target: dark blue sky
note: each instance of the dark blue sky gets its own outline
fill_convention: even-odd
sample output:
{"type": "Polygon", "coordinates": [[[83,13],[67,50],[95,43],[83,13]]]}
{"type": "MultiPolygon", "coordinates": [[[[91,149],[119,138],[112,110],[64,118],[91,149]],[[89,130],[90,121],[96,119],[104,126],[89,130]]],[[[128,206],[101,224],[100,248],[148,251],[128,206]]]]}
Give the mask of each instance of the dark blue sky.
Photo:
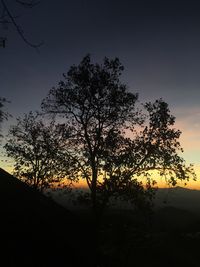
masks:
{"type": "Polygon", "coordinates": [[[63,73],[74,63],[78,63],[86,53],[90,52],[95,61],[100,61],[104,56],[113,57],[118,56],[125,67],[124,79],[129,85],[131,90],[138,91],[143,99],[162,97],[172,105],[181,106],[199,105],[200,89],[199,91],[200,79],[199,71],[200,67],[200,8],[197,4],[192,6],[192,1],[149,1],[77,0],[70,1],[62,0],[57,1],[49,0],[42,0],[40,5],[31,10],[15,8],[12,4],[13,0],[8,1],[14,13],[22,15],[17,21],[23,28],[24,32],[30,41],[37,42],[44,41],[39,54],[22,42],[11,26],[8,31],[1,31],[3,36],[7,35],[8,40],[6,49],[0,49],[1,66],[0,70],[1,94],[12,101],[10,108],[13,113],[26,112],[39,106],[41,100],[47,93],[50,88],[57,83],[63,73]]]}
{"type": "Polygon", "coordinates": [[[45,41],[39,53],[25,44],[20,38],[10,24],[8,31],[1,30],[1,35],[7,37],[6,49],[0,48],[0,95],[6,98],[12,102],[8,107],[9,112],[15,117],[31,110],[38,109],[42,100],[47,94],[50,88],[55,85],[62,77],[62,73],[67,71],[70,65],[79,63],[83,56],[90,52],[94,61],[101,61],[104,56],[111,57],[119,57],[125,68],[123,78],[133,92],[138,91],[142,101],[151,100],[162,97],[169,103],[171,110],[177,117],[177,125],[184,133],[184,143],[189,156],[193,161],[198,162],[197,156],[200,152],[200,100],[200,4],[196,1],[167,1],[89,0],[41,0],[41,4],[31,10],[23,9],[13,5],[14,0],[8,0],[7,2],[14,13],[22,16],[17,20],[23,29],[25,34],[29,41],[36,42],[45,41]]]}

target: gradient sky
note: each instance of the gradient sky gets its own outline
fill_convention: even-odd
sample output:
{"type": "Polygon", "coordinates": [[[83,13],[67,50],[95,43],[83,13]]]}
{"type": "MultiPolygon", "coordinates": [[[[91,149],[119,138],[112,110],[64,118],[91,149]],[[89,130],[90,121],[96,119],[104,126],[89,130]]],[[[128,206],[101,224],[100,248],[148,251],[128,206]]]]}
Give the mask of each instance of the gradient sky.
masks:
{"type": "MultiPolygon", "coordinates": [[[[0,28],[0,34],[7,37],[6,49],[0,48],[0,96],[5,97],[12,102],[7,107],[8,111],[15,117],[32,110],[39,109],[41,101],[47,94],[50,88],[56,85],[62,77],[62,73],[66,72],[72,64],[78,64],[85,54],[90,53],[94,61],[101,61],[104,56],[112,58],[118,56],[125,68],[123,78],[131,91],[138,92],[141,101],[154,100],[161,97],[169,104],[171,112],[176,116],[177,127],[183,132],[181,139],[184,150],[184,156],[188,163],[194,163],[198,170],[200,163],[200,35],[200,5],[195,1],[164,1],[92,0],[42,0],[38,6],[31,10],[23,9],[13,5],[13,0],[7,1],[13,13],[20,16],[18,20],[27,38],[34,43],[44,42],[38,53],[33,49],[27,46],[16,33],[11,24],[7,30],[0,28]]],[[[14,119],[13,119],[4,125],[5,130],[14,119]]],[[[196,182],[196,187],[200,188],[200,182],[196,182]]]]}

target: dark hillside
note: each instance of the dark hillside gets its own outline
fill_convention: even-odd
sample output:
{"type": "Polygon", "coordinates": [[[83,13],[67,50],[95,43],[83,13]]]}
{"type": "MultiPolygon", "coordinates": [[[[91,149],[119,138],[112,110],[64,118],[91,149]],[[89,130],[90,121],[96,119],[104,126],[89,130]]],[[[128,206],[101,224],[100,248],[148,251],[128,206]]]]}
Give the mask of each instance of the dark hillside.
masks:
{"type": "Polygon", "coordinates": [[[156,194],[155,204],[156,208],[161,208],[167,206],[172,206],[179,209],[184,209],[193,212],[200,218],[200,190],[189,189],[181,187],[176,187],[172,188],[159,188],[156,194]]]}
{"type": "Polygon", "coordinates": [[[156,211],[154,215],[153,226],[157,231],[192,231],[192,228],[195,224],[199,223],[199,217],[194,213],[190,211],[182,209],[177,208],[173,206],[166,206],[162,208],[161,208],[156,211]]]}
{"type": "Polygon", "coordinates": [[[16,178],[6,172],[2,169],[0,169],[0,194],[1,212],[0,225],[1,245],[3,246],[3,250],[1,250],[1,258],[5,260],[4,266],[59,266],[65,262],[65,266],[77,266],[81,265],[83,259],[86,261],[83,247],[81,243],[85,238],[81,230],[81,224],[74,215],[50,199],[31,188],[16,178]],[[77,252],[80,257],[77,257],[77,252]]]}

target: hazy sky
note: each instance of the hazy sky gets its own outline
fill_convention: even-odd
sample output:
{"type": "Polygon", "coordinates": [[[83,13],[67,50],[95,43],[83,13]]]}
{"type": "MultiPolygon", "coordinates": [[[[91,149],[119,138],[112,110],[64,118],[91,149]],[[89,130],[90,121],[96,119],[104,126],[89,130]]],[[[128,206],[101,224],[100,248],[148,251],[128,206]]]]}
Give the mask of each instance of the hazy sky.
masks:
{"type": "Polygon", "coordinates": [[[125,68],[123,79],[128,85],[130,90],[139,93],[141,101],[154,100],[161,97],[169,104],[171,111],[177,118],[177,126],[182,132],[182,144],[185,151],[185,158],[190,162],[194,162],[198,167],[200,160],[200,41],[200,5],[195,1],[167,1],[101,0],[41,0],[41,4],[31,10],[23,9],[13,5],[14,0],[8,0],[7,2],[14,13],[20,16],[18,20],[27,38],[34,43],[43,41],[44,45],[40,49],[39,53],[25,44],[16,33],[13,27],[9,26],[8,30],[0,29],[0,34],[7,37],[6,49],[0,48],[0,96],[5,97],[13,103],[8,105],[8,110],[14,117],[31,110],[37,110],[40,106],[41,100],[45,97],[52,86],[56,86],[57,82],[62,78],[62,73],[66,72],[72,64],[78,64],[85,54],[90,53],[94,61],[101,61],[104,56],[111,57],[119,57],[125,68]]]}

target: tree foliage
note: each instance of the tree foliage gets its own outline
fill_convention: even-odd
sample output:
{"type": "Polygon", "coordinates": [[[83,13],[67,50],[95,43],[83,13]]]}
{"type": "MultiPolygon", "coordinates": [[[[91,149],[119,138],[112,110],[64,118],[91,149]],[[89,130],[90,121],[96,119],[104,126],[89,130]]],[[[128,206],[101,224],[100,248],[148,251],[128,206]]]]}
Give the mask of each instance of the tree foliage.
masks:
{"type": "Polygon", "coordinates": [[[179,142],[181,132],[174,128],[175,117],[171,115],[168,105],[161,99],[157,100],[153,103],[147,103],[143,105],[143,109],[137,109],[138,95],[127,90],[127,86],[120,81],[120,77],[124,68],[121,64],[118,58],[112,60],[105,58],[102,64],[93,64],[88,54],[78,66],[72,66],[66,75],[64,74],[64,79],[59,83],[57,88],[52,88],[47,97],[42,103],[42,107],[47,113],[56,114],[65,118],[65,127],[71,131],[72,135],[66,141],[71,158],[75,159],[74,169],[78,169],[79,179],[85,179],[90,190],[91,194],[92,206],[96,210],[98,206],[107,205],[112,197],[121,197],[130,200],[136,205],[140,205],[149,202],[146,200],[152,199],[152,176],[150,172],[155,170],[171,184],[175,185],[178,179],[187,181],[191,177],[195,179],[195,175],[193,171],[192,165],[186,166],[184,159],[180,155],[182,149],[179,142]]]}
{"type": "Polygon", "coordinates": [[[2,122],[5,117],[5,112],[3,112],[3,108],[6,101],[6,99],[4,98],[0,98],[0,124],[2,122]]]}
{"type": "Polygon", "coordinates": [[[66,164],[66,157],[65,152],[62,151],[63,137],[69,135],[61,125],[56,125],[54,121],[50,122],[49,124],[45,123],[36,115],[31,112],[23,117],[17,119],[18,123],[10,128],[9,135],[9,139],[6,144],[5,147],[8,156],[13,158],[15,162],[14,170],[14,174],[19,178],[35,188],[41,191],[46,188],[58,183],[70,172],[69,159],[66,164]]]}
{"type": "Polygon", "coordinates": [[[85,179],[90,190],[89,196],[94,210],[106,206],[111,198],[119,197],[130,201],[137,206],[145,205],[150,203],[153,196],[152,185],[154,183],[150,171],[157,170],[160,176],[164,176],[169,183],[175,185],[178,179],[187,181],[191,175],[195,180],[195,175],[191,166],[186,166],[183,158],[179,155],[182,151],[179,141],[178,142],[181,132],[174,128],[175,118],[171,115],[167,104],[161,99],[157,100],[153,103],[147,103],[143,105],[143,109],[137,108],[138,100],[138,95],[127,90],[127,86],[119,80],[124,68],[121,64],[118,58],[112,59],[105,58],[102,64],[92,64],[90,55],[86,55],[78,66],[72,66],[68,72],[59,83],[57,88],[52,88],[49,93],[46,99],[43,100],[42,107],[45,112],[59,116],[65,119],[65,128],[72,133],[67,138],[65,144],[69,157],[74,160],[74,169],[78,175],[76,179],[85,179]]]}
{"type": "MultiPolygon", "coordinates": [[[[1,98],[0,96],[0,129],[1,131],[1,126],[2,122],[8,118],[9,114],[5,111],[4,110],[5,103],[8,102],[5,98],[1,98]]],[[[0,136],[1,138],[1,133],[0,136]]]]}

